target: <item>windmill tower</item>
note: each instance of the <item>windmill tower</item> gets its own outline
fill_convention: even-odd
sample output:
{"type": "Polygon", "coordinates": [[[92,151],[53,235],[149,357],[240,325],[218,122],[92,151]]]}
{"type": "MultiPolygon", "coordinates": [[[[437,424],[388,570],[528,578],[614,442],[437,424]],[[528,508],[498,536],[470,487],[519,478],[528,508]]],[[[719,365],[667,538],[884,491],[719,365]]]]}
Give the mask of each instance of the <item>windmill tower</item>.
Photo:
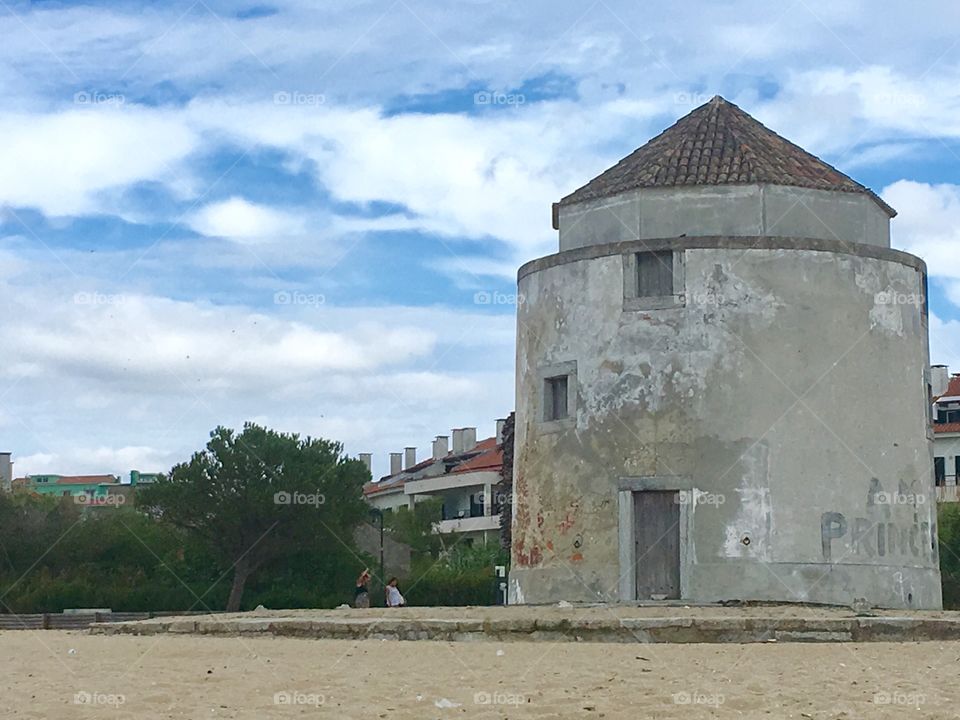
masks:
{"type": "Polygon", "coordinates": [[[559,232],[559,252],[530,262],[519,270],[517,388],[511,600],[515,602],[683,600],[689,602],[744,600],[849,604],[858,596],[884,607],[937,608],[941,605],[929,422],[926,268],[920,258],[890,249],[889,222],[896,212],[873,192],[770,130],[736,106],[717,96],[554,206],[554,226],[559,232]]]}

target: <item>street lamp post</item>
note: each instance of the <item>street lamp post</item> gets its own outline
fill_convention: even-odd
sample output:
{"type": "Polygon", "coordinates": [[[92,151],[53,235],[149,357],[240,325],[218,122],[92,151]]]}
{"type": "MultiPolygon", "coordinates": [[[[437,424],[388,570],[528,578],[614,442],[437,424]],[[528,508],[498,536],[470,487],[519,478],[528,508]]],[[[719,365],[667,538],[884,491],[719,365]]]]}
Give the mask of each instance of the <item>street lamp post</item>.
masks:
{"type": "Polygon", "coordinates": [[[382,588],[385,588],[384,563],[384,515],[381,509],[375,508],[370,510],[370,515],[378,520],[379,526],[379,580],[382,588]]]}

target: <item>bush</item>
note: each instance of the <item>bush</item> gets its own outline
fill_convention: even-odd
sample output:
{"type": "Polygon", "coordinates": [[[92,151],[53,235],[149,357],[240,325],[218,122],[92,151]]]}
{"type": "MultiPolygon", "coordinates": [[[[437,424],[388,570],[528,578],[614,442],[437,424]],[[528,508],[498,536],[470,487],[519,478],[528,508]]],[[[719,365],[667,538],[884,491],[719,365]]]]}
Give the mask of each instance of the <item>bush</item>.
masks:
{"type": "Polygon", "coordinates": [[[943,603],[945,609],[960,609],[960,503],[943,503],[938,506],[938,528],[940,567],[942,579],[943,593],[943,603]]]}
{"type": "Polygon", "coordinates": [[[494,572],[495,565],[506,565],[509,557],[494,543],[473,547],[457,546],[438,560],[418,563],[413,576],[414,580],[405,592],[405,597],[409,605],[434,606],[495,605],[497,598],[497,579],[494,572]]]}

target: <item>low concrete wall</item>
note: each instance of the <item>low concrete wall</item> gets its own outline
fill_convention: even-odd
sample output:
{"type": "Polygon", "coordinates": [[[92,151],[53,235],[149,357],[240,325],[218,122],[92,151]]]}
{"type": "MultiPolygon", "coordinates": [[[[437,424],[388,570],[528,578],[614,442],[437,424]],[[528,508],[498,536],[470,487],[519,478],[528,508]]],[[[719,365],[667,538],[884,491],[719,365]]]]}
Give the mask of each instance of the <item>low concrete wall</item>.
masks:
{"type": "Polygon", "coordinates": [[[518,641],[637,643],[867,642],[872,641],[905,642],[960,640],[960,616],[954,613],[859,616],[833,607],[799,613],[775,607],[746,608],[741,612],[730,612],[720,608],[659,608],[673,614],[646,612],[644,608],[611,608],[585,613],[576,607],[561,611],[556,608],[458,608],[461,617],[431,617],[431,608],[408,609],[406,614],[390,611],[329,611],[294,617],[254,615],[235,615],[222,617],[176,618],[139,622],[99,624],[91,627],[92,634],[121,635],[193,634],[219,636],[266,636],[362,640],[518,641]]]}

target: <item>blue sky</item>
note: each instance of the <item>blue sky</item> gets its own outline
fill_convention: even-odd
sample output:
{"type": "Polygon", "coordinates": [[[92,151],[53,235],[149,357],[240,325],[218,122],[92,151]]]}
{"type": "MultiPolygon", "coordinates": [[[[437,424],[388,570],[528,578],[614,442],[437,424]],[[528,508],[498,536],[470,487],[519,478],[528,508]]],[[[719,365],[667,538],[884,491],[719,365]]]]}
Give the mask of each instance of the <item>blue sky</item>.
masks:
{"type": "Polygon", "coordinates": [[[637,3],[629,2],[327,2],[200,2],[9,3],[0,10],[0,75],[5,101],[0,120],[0,303],[6,322],[0,377],[0,445],[14,452],[17,473],[162,471],[201,445],[212,426],[254,419],[282,429],[341,439],[350,453],[372,451],[382,472],[389,451],[415,444],[425,454],[431,438],[454,427],[477,425],[482,438],[513,408],[514,274],[520,263],[556,250],[549,206],[717,92],[878,192],[901,212],[893,225],[894,245],[925,257],[931,273],[931,358],[960,368],[960,24],[960,5],[934,0],[921,12],[900,3],[855,1],[637,3]]]}

